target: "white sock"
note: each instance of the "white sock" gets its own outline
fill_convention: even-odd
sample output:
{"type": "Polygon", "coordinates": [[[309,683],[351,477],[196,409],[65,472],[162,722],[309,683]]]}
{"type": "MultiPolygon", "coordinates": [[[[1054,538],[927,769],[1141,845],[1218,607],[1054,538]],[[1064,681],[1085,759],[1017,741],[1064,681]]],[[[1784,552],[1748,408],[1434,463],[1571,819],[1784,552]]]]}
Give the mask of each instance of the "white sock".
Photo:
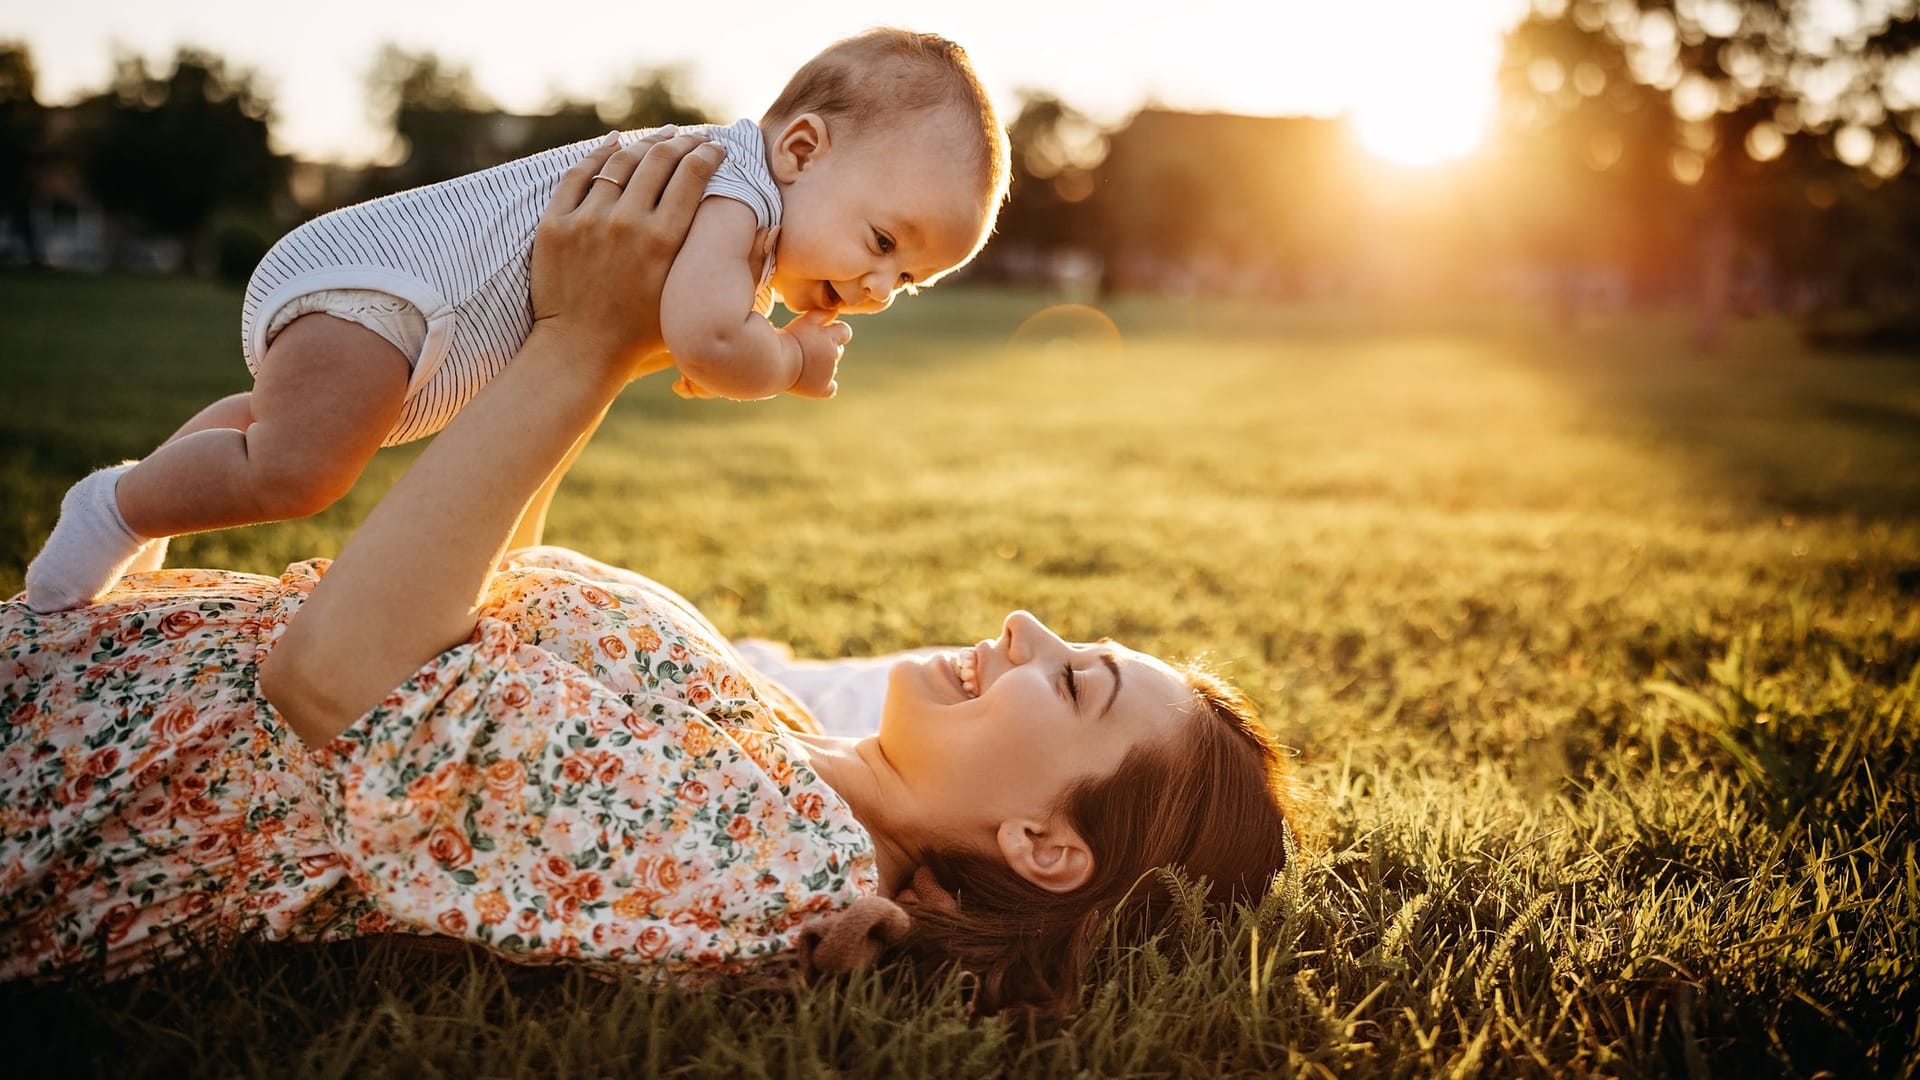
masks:
{"type": "Polygon", "coordinates": [[[59,517],[46,543],[27,568],[25,579],[28,606],[41,614],[90,604],[117,581],[148,539],[135,534],[125,522],[117,506],[116,487],[121,474],[138,462],[129,461],[93,472],[76,483],[63,497],[59,517]]]}
{"type": "Polygon", "coordinates": [[[130,574],[156,572],[164,566],[169,544],[169,537],[161,537],[145,541],[123,573],[130,574]]]}

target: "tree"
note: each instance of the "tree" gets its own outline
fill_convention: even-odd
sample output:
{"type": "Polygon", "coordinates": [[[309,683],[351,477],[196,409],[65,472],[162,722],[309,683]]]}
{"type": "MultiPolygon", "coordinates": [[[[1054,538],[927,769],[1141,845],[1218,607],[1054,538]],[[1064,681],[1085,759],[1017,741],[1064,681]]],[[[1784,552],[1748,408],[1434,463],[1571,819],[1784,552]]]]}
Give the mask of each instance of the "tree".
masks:
{"type": "Polygon", "coordinates": [[[36,72],[29,49],[21,42],[0,43],[0,216],[0,220],[10,221],[26,247],[29,263],[38,266],[43,260],[30,211],[34,185],[34,172],[44,132],[44,109],[35,98],[36,72]]]}
{"type": "Polygon", "coordinates": [[[693,100],[686,89],[686,76],[682,69],[672,67],[662,68],[643,67],[635,71],[614,97],[611,107],[600,112],[607,122],[620,129],[648,128],[670,124],[697,124],[711,121],[713,117],[711,110],[693,100]]]}
{"type": "Polygon", "coordinates": [[[1001,246],[1048,250],[1089,244],[1093,223],[1087,199],[1093,193],[1093,170],[1106,155],[1106,133],[1079,111],[1049,93],[1028,91],[1022,93],[1020,110],[1008,129],[1011,153],[1009,201],[996,225],[1001,246]]]}
{"type": "Polygon", "coordinates": [[[1680,138],[1665,92],[1636,80],[1626,49],[1616,40],[1571,19],[1534,16],[1510,33],[1499,75],[1503,100],[1502,135],[1496,146],[1498,164],[1489,177],[1502,212],[1494,220],[1510,231],[1501,241],[1551,282],[1557,308],[1566,316],[1576,307],[1582,279],[1603,266],[1620,271],[1638,296],[1658,295],[1695,276],[1676,272],[1673,253],[1687,248],[1679,232],[1689,219],[1685,204],[1689,191],[1672,173],[1671,158],[1680,138]]]}
{"type": "Polygon", "coordinates": [[[78,106],[94,118],[84,149],[83,167],[89,189],[109,212],[129,217],[152,232],[182,241],[190,264],[203,269],[208,227],[217,209],[266,215],[274,195],[284,190],[287,162],[269,147],[270,105],[251,72],[231,69],[220,58],[195,49],[181,49],[166,75],[150,72],[143,59],[125,54],[117,59],[112,88],[78,106]]]}
{"type": "Polygon", "coordinates": [[[398,149],[397,187],[438,182],[498,163],[478,128],[478,118],[495,114],[494,105],[480,92],[469,68],[445,62],[431,52],[412,52],[390,44],[381,47],[367,81],[370,110],[376,121],[393,129],[398,149]]]}
{"type": "Polygon", "coordinates": [[[1846,264],[1856,253],[1871,252],[1876,265],[1906,282],[1899,305],[1920,304],[1920,245],[1905,244],[1906,258],[1890,260],[1883,238],[1887,228],[1913,236],[1915,138],[1920,134],[1920,94],[1910,89],[1920,73],[1920,0],[1536,0],[1533,13],[1508,38],[1505,65],[1509,102],[1529,118],[1534,137],[1555,128],[1566,151],[1589,146],[1599,88],[1626,85],[1603,96],[1624,126],[1617,145],[1634,156],[1617,185],[1639,201],[1627,209],[1682,219],[1701,260],[1693,270],[1702,339],[1711,342],[1728,307],[1737,259],[1761,259],[1790,284],[1855,293],[1840,299],[1870,300],[1845,283],[1862,278],[1846,264]],[[1658,177],[1662,164],[1673,186],[1658,177]]]}
{"type": "Polygon", "coordinates": [[[610,125],[625,128],[705,121],[705,110],[685,99],[681,75],[676,69],[640,69],[609,105],[559,98],[541,115],[519,115],[502,112],[479,88],[468,67],[450,63],[429,52],[412,52],[389,44],[382,48],[368,77],[369,102],[375,121],[392,127],[399,152],[400,163],[371,179],[376,189],[392,190],[450,179],[549,148],[604,134],[610,125]]]}

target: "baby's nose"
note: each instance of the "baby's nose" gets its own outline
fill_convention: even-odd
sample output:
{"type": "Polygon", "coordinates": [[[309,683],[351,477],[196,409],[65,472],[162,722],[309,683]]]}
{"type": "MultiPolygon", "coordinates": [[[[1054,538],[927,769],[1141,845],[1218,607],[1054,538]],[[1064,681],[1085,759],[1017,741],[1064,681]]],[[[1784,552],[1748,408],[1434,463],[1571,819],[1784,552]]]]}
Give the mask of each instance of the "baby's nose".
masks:
{"type": "Polygon", "coordinates": [[[884,311],[890,304],[894,294],[882,283],[875,283],[876,279],[870,278],[863,282],[863,291],[867,299],[867,307],[872,311],[884,311]]]}

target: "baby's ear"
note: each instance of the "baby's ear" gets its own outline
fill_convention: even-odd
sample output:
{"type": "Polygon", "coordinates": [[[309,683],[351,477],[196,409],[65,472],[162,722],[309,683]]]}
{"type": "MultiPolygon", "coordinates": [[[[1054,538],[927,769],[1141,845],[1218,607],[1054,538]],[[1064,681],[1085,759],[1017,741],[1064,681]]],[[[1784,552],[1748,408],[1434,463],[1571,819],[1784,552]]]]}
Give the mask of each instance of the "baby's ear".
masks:
{"type": "Polygon", "coordinates": [[[775,179],[784,183],[791,183],[827,151],[829,144],[827,122],[818,113],[805,113],[789,121],[775,137],[771,148],[770,161],[775,179]]]}

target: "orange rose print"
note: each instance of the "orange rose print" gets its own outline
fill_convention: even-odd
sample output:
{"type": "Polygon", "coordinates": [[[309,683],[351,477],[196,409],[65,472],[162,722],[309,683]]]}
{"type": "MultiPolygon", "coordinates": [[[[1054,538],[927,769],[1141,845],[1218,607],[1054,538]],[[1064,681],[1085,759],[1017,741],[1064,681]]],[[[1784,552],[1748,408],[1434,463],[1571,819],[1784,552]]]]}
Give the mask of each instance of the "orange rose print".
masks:
{"type": "Polygon", "coordinates": [[[679,602],[640,580],[582,586],[604,569],[549,548],[520,557],[523,569],[490,585],[467,648],[425,663],[328,747],[308,751],[280,724],[258,722],[257,661],[319,578],[323,564],[298,564],[279,579],[180,570],[131,578],[113,604],[27,623],[0,611],[0,639],[42,651],[56,666],[30,670],[28,691],[0,708],[0,732],[41,752],[0,770],[0,874],[39,873],[60,912],[14,935],[23,952],[0,957],[0,978],[102,959],[128,969],[167,957],[188,921],[211,930],[264,925],[293,940],[402,931],[484,938],[528,961],[574,958],[684,970],[739,971],[791,947],[795,913],[828,910],[876,886],[870,842],[822,785],[788,755],[795,752],[720,640],[679,602]],[[66,851],[99,851],[97,861],[49,861],[24,839],[50,833],[66,851]],[[171,884],[149,900],[139,883],[158,872],[171,884]],[[87,807],[118,806],[107,829],[87,807]]]}
{"type": "Polygon", "coordinates": [[[176,640],[185,636],[205,623],[205,619],[199,612],[187,610],[178,610],[170,613],[161,620],[159,628],[163,636],[169,639],[176,640]]]}
{"type": "Polygon", "coordinates": [[[641,955],[648,958],[657,958],[665,952],[670,942],[670,934],[662,927],[654,925],[646,928],[638,935],[635,944],[636,951],[641,955]]]}
{"type": "Polygon", "coordinates": [[[451,827],[441,825],[434,828],[429,835],[427,845],[428,854],[436,861],[448,868],[458,868],[470,862],[473,854],[470,843],[463,833],[451,827]]]}
{"type": "Polygon", "coordinates": [[[109,944],[117,944],[124,939],[138,918],[138,911],[132,903],[120,903],[108,909],[101,922],[101,927],[109,944]]]}
{"type": "Polygon", "coordinates": [[[504,922],[510,914],[510,907],[503,893],[496,889],[481,894],[475,901],[475,909],[482,923],[489,925],[497,925],[504,922]]]}
{"type": "Polygon", "coordinates": [[[681,746],[689,756],[697,758],[707,755],[714,747],[714,737],[706,724],[697,722],[687,724],[681,738],[681,746]]]}
{"type": "Polygon", "coordinates": [[[197,719],[196,710],[191,700],[182,698],[169,705],[154,716],[153,725],[158,734],[165,740],[176,740],[184,737],[192,732],[197,719]]]}
{"type": "Polygon", "coordinates": [[[525,787],[525,769],[517,759],[503,759],[490,764],[485,770],[485,785],[490,792],[503,799],[520,795],[525,787]]]}

